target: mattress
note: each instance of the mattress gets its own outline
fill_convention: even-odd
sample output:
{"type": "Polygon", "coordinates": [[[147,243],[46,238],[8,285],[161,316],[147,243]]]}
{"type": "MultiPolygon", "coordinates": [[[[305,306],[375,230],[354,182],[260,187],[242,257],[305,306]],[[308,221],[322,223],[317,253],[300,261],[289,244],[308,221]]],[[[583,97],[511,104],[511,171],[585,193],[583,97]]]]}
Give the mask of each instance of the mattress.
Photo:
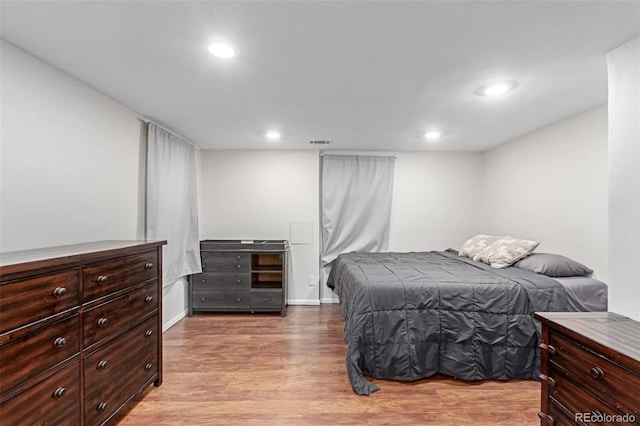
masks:
{"type": "Polygon", "coordinates": [[[562,284],[566,291],[567,295],[567,307],[568,311],[575,312],[604,311],[608,311],[608,288],[606,284],[598,280],[585,277],[556,277],[552,278],[562,284]]]}

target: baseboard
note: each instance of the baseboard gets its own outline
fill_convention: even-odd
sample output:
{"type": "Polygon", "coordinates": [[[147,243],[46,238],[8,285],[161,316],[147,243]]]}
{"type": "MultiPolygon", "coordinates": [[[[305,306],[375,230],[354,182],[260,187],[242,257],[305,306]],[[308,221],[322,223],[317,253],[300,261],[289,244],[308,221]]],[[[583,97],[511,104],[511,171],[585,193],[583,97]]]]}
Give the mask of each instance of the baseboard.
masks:
{"type": "Polygon", "coordinates": [[[321,304],[319,300],[307,299],[291,299],[287,300],[287,305],[312,305],[316,306],[321,304]]]}
{"type": "Polygon", "coordinates": [[[164,333],[165,332],[182,319],[186,317],[187,313],[187,310],[184,310],[184,311],[180,313],[163,324],[163,328],[162,332],[164,333]]]}
{"type": "Polygon", "coordinates": [[[322,304],[338,304],[340,303],[338,299],[328,298],[324,298],[319,302],[322,304]]]}

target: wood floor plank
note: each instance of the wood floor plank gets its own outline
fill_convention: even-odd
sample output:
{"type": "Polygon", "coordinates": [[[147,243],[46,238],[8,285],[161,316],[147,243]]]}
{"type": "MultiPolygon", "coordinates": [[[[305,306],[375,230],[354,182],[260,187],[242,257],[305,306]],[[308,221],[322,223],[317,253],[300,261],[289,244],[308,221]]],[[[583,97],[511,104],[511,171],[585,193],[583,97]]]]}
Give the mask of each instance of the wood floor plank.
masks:
{"type": "Polygon", "coordinates": [[[540,386],[538,382],[518,380],[503,382],[497,381],[465,382],[441,376],[413,382],[401,382],[369,378],[382,389],[368,397],[355,395],[348,381],[344,359],[343,322],[339,305],[289,306],[287,317],[282,318],[275,314],[233,314],[203,313],[182,320],[164,334],[164,380],[162,386],[148,389],[129,410],[115,422],[123,426],[174,425],[490,425],[538,425],[537,411],[539,406],[540,386]]]}

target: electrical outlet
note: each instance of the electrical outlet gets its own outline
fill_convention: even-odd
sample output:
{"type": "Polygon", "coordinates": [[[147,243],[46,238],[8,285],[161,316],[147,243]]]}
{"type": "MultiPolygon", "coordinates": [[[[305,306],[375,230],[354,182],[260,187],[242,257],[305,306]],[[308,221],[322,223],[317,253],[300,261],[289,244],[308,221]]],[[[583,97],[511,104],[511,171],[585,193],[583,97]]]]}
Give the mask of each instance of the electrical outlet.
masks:
{"type": "Polygon", "coordinates": [[[308,282],[309,286],[315,286],[316,284],[315,276],[314,275],[310,275],[308,278],[308,282]]]}

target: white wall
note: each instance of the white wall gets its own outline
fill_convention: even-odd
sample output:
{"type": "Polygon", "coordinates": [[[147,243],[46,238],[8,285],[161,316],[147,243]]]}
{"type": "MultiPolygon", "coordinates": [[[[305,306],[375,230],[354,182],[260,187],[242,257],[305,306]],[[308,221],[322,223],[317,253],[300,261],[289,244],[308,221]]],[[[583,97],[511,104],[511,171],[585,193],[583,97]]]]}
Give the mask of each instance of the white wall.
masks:
{"type": "Polygon", "coordinates": [[[11,251],[30,248],[106,239],[135,239],[137,230],[138,202],[139,123],[135,113],[76,80],[3,41],[1,45],[2,65],[0,204],[0,242],[2,251],[11,251]]]}
{"type": "Polygon", "coordinates": [[[457,249],[470,237],[481,230],[481,183],[483,157],[481,153],[397,152],[396,157],[389,247],[390,251],[415,251],[457,249]]]}
{"type": "MultiPolygon", "coordinates": [[[[6,42],[0,41],[1,66],[0,201],[0,252],[109,239],[136,239],[143,235],[141,216],[143,203],[140,175],[144,157],[140,142],[140,123],[135,112],[6,42]]],[[[185,283],[165,283],[163,308],[165,329],[185,315],[185,283]]]]}
{"type": "Polygon", "coordinates": [[[534,132],[485,152],[483,201],[484,233],[509,234],[517,238],[532,239],[542,241],[537,252],[549,252],[563,254],[585,264],[594,269],[594,275],[603,281],[608,282],[607,143],[607,106],[603,105],[534,132]]]}
{"type": "Polygon", "coordinates": [[[609,227],[610,310],[640,320],[640,35],[608,53],[609,95],[609,227]]]}
{"type": "Polygon", "coordinates": [[[313,229],[313,240],[311,244],[291,245],[291,263],[288,298],[290,304],[319,304],[319,298],[319,247],[318,243],[319,217],[319,157],[317,151],[265,151],[202,151],[202,177],[201,200],[202,211],[200,229],[201,239],[290,239],[290,222],[311,222],[313,229]],[[309,276],[316,282],[314,287],[309,286],[309,276]]]}

